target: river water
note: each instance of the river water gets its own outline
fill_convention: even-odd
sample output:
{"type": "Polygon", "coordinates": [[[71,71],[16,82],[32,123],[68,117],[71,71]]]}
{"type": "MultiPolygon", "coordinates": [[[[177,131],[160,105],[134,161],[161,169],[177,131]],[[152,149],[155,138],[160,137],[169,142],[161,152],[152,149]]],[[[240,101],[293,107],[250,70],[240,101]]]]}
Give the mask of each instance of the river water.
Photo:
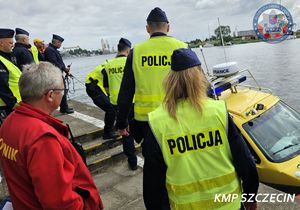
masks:
{"type": "MultiPolygon", "coordinates": [[[[241,68],[249,68],[260,86],[268,88],[272,90],[273,94],[279,96],[284,101],[300,112],[300,39],[294,39],[292,40],[286,40],[277,44],[270,44],[262,42],[256,43],[236,45],[225,47],[227,61],[236,61],[241,68]]],[[[84,83],[87,73],[106,60],[115,57],[114,53],[109,55],[105,55],[90,57],[65,59],[65,65],[72,63],[72,74],[76,77],[75,84],[75,93],[70,94],[70,98],[76,100],[90,104],[93,104],[91,100],[86,93],[84,83]]],[[[225,62],[224,49],[221,47],[212,47],[210,48],[203,48],[203,52],[209,69],[211,71],[214,65],[225,62]]],[[[206,71],[202,55],[199,49],[193,49],[198,55],[203,65],[204,70],[206,71]]]]}

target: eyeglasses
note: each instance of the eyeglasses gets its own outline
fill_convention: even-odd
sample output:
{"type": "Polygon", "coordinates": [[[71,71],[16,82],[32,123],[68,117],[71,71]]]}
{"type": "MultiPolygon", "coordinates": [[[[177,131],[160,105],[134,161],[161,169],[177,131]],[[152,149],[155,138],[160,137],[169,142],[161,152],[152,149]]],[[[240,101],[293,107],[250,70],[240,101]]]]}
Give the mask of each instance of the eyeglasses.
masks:
{"type": "Polygon", "coordinates": [[[68,91],[68,88],[60,88],[62,89],[56,88],[58,89],[51,89],[49,90],[56,91],[68,91]]]}
{"type": "Polygon", "coordinates": [[[45,92],[45,96],[49,91],[53,90],[51,91],[67,91],[70,89],[66,88],[53,88],[55,89],[50,89],[45,92]]]}

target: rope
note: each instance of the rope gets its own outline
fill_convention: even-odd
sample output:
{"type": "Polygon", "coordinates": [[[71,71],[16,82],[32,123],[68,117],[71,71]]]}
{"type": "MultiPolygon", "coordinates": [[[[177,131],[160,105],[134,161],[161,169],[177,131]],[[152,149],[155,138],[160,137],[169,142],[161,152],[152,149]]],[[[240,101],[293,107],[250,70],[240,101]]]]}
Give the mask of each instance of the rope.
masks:
{"type": "Polygon", "coordinates": [[[71,78],[75,79],[77,82],[81,84],[85,87],[85,83],[81,81],[76,77],[73,75],[71,75],[71,78]]]}
{"type": "Polygon", "coordinates": [[[74,79],[69,75],[65,75],[65,81],[66,87],[64,88],[68,89],[68,92],[67,97],[70,92],[70,94],[74,94],[75,92],[75,86],[74,79]],[[72,82],[72,88],[71,90],[70,85],[72,82]]]}
{"type": "Polygon", "coordinates": [[[76,90],[86,89],[85,88],[85,83],[81,81],[73,75],[65,75],[65,82],[66,86],[65,88],[69,90],[67,93],[67,98],[68,100],[72,99],[69,94],[75,94],[76,90]],[[77,89],[75,89],[75,80],[80,84],[84,87],[83,88],[77,89]]]}

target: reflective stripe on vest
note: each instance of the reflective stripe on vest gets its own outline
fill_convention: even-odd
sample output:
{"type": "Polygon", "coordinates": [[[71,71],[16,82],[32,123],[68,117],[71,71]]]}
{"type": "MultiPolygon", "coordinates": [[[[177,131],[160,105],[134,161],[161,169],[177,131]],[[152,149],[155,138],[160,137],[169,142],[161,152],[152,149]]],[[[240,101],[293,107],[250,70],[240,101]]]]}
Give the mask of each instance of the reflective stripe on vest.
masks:
{"type": "MultiPolygon", "coordinates": [[[[169,200],[170,204],[172,210],[176,209],[177,210],[199,210],[197,209],[206,210],[236,210],[240,209],[241,203],[240,204],[240,199],[237,199],[234,204],[230,205],[228,205],[229,201],[227,202],[217,202],[219,201],[214,199],[216,198],[210,198],[212,199],[200,200],[196,201],[186,204],[188,203],[175,203],[171,200],[169,200]]],[[[225,196],[231,199],[232,195],[241,195],[241,188],[237,186],[236,190],[223,195],[225,196]]]]}
{"type": "Polygon", "coordinates": [[[170,69],[171,55],[175,49],[188,47],[185,43],[168,36],[159,36],[157,37],[153,37],[146,41],[142,43],[135,46],[133,52],[133,69],[135,81],[135,94],[134,117],[136,120],[143,121],[148,121],[148,117],[147,114],[152,111],[160,105],[165,95],[162,84],[163,80],[168,73],[170,69]]]}
{"type": "MultiPolygon", "coordinates": [[[[8,84],[10,89],[14,96],[17,100],[17,102],[20,102],[21,100],[21,98],[18,84],[20,76],[21,76],[21,72],[18,67],[14,65],[14,64],[5,58],[1,56],[0,57],[0,61],[5,65],[8,70],[9,74],[8,84]]],[[[5,102],[0,98],[0,106],[6,106],[5,102]]]]}
{"type": "Polygon", "coordinates": [[[108,95],[105,90],[103,86],[103,76],[101,72],[104,67],[104,64],[101,64],[97,66],[93,71],[89,72],[86,78],[86,79],[85,83],[88,84],[92,83],[91,82],[90,78],[94,80],[98,80],[97,85],[102,91],[106,96],[108,95]]]}
{"type": "Polygon", "coordinates": [[[149,122],[153,132],[161,148],[164,160],[167,166],[166,179],[166,185],[170,202],[171,208],[177,210],[182,210],[215,209],[225,210],[229,209],[236,210],[240,208],[241,194],[241,185],[232,162],[232,157],[229,144],[227,137],[227,112],[224,102],[207,99],[203,103],[203,111],[200,113],[194,109],[189,101],[179,101],[176,112],[177,121],[170,117],[166,109],[162,105],[154,111],[149,114],[149,122]],[[239,197],[229,202],[215,202],[215,195],[220,194],[226,196],[233,193],[239,197]]]}
{"type": "Polygon", "coordinates": [[[105,70],[108,78],[109,87],[110,101],[113,105],[117,105],[117,101],[120,88],[124,71],[124,69],[127,57],[117,57],[110,60],[108,60],[105,66],[105,70]]]}
{"type": "Polygon", "coordinates": [[[34,60],[34,62],[37,64],[39,64],[38,53],[39,53],[37,47],[34,45],[31,46],[31,50],[34,60]]]}

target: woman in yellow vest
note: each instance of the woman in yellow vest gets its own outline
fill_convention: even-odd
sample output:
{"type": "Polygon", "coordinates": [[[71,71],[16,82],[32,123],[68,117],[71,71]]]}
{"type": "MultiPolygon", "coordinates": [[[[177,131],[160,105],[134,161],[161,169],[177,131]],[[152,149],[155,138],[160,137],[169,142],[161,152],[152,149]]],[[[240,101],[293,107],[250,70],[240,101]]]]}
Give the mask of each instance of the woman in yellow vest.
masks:
{"type": "Polygon", "coordinates": [[[209,210],[213,209],[224,210],[233,210],[244,209],[244,205],[247,210],[256,209],[256,202],[249,200],[251,194],[256,195],[258,187],[258,177],[255,165],[248,149],[227,112],[224,101],[217,101],[207,98],[206,94],[207,90],[207,83],[200,66],[200,62],[196,54],[191,49],[181,48],[173,52],[171,59],[171,70],[164,82],[164,86],[166,93],[163,104],[154,111],[149,114],[149,121],[153,134],[153,142],[156,139],[161,150],[161,154],[156,153],[157,161],[161,163],[161,168],[152,168],[158,176],[157,189],[163,189],[165,184],[168,194],[170,206],[172,210],[209,210]],[[242,205],[242,201],[247,201],[242,205]]]}

